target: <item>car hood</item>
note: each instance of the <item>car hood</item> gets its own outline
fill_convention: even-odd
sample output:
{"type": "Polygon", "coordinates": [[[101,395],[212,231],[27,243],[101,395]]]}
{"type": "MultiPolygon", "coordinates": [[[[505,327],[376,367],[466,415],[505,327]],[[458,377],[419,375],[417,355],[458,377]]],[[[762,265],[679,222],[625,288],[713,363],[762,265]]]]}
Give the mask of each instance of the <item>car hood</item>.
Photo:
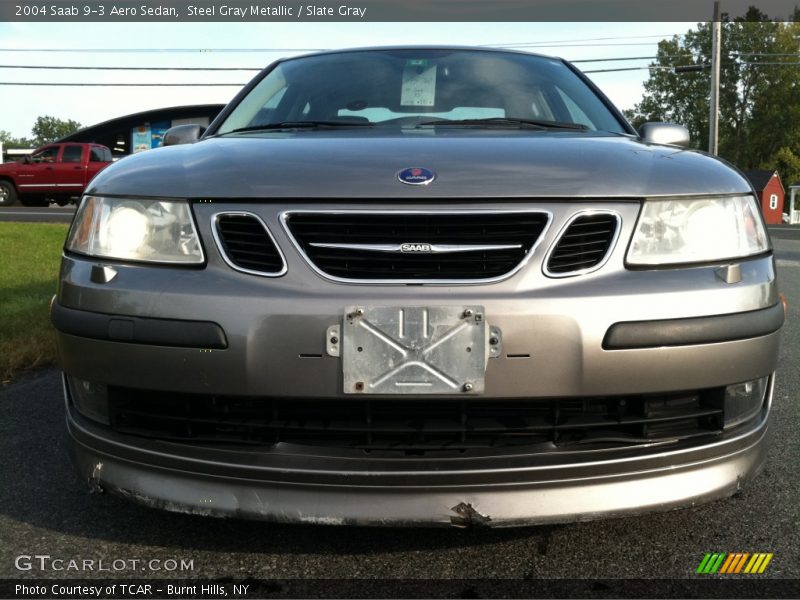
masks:
{"type": "Polygon", "coordinates": [[[561,132],[506,129],[441,128],[385,132],[378,129],[321,130],[233,135],[139,153],[126,158],[103,170],[93,181],[88,193],[118,195],[193,198],[394,198],[405,200],[433,198],[566,197],[631,197],[750,192],[750,186],[740,174],[724,162],[697,151],[647,144],[625,136],[582,132],[561,132]],[[396,174],[407,167],[423,167],[434,171],[437,177],[429,186],[404,185],[396,174]]]}

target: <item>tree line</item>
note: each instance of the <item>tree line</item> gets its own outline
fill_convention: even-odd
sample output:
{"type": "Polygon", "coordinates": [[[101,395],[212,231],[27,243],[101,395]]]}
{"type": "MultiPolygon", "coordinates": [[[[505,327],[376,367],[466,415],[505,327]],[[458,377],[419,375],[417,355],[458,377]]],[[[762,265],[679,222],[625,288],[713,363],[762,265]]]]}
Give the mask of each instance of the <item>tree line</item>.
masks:
{"type": "Polygon", "coordinates": [[[0,130],[0,142],[2,142],[4,148],[34,148],[51,143],[76,131],[82,127],[80,123],[71,119],[64,120],[51,116],[45,115],[37,117],[31,131],[32,137],[14,137],[8,131],[0,130]]]}
{"type": "MultiPolygon", "coordinates": [[[[760,168],[779,171],[784,184],[800,183],[800,9],[796,8],[790,21],[774,21],[755,7],[750,7],[745,16],[733,19],[723,14],[722,30],[719,105],[719,155],[742,169],[760,168]]],[[[667,121],[681,123],[688,128],[694,148],[708,149],[711,47],[711,23],[700,23],[685,34],[660,41],[642,99],[626,116],[636,127],[647,121],[667,121]]]]}

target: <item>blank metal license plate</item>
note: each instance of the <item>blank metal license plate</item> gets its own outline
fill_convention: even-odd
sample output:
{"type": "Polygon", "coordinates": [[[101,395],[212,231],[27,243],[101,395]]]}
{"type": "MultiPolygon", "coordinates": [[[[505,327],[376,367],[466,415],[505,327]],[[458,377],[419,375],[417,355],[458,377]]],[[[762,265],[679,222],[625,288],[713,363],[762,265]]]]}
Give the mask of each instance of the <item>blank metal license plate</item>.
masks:
{"type": "Polygon", "coordinates": [[[473,305],[440,307],[382,307],[354,306],[346,308],[341,331],[341,349],[345,393],[392,394],[481,394],[484,390],[484,379],[489,351],[487,347],[488,328],[483,306],[473,305]]]}

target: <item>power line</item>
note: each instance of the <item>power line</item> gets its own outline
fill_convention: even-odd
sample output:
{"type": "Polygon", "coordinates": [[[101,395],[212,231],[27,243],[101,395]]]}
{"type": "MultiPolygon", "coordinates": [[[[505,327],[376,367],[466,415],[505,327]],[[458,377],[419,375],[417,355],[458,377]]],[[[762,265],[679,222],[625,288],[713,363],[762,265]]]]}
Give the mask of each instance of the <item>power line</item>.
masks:
{"type": "Polygon", "coordinates": [[[514,46],[513,48],[544,48],[551,47],[555,48],[568,47],[597,47],[620,46],[652,46],[654,42],[621,42],[619,43],[593,43],[589,44],[585,43],[566,43],[562,44],[552,43],[531,43],[523,45],[514,46]]]}
{"type": "Polygon", "coordinates": [[[247,83],[101,83],[79,82],[0,82],[0,86],[66,86],[89,87],[222,87],[226,86],[231,87],[242,87],[247,83]]]}
{"type": "Polygon", "coordinates": [[[213,53],[217,52],[226,53],[248,53],[271,52],[311,52],[324,51],[329,49],[315,48],[214,48],[209,49],[195,48],[163,48],[159,49],[143,48],[0,48],[0,52],[27,52],[90,53],[213,53]]]}
{"type": "MultiPolygon", "coordinates": [[[[294,52],[318,52],[330,50],[330,48],[78,48],[70,47],[68,48],[0,48],[0,52],[59,52],[82,53],[217,53],[294,52]]],[[[538,47],[553,47],[548,45],[575,42],[602,41],[625,39],[641,39],[681,37],[685,34],[672,34],[660,35],[655,34],[651,35],[619,36],[593,38],[574,38],[563,40],[545,40],[537,42],[519,42],[483,44],[482,47],[538,47]]],[[[617,44],[598,44],[602,45],[619,45],[617,44]]],[[[652,43],[640,44],[649,45],[652,43]]]]}
{"type": "Polygon", "coordinates": [[[739,61],[735,63],[726,62],[722,64],[729,64],[727,65],[735,64],[757,66],[793,66],[800,65],[800,62],[773,62],[739,61]]]}
{"type": "Polygon", "coordinates": [[[685,58],[695,56],[690,53],[683,55],[668,55],[660,57],[656,56],[623,57],[607,58],[584,59],[572,60],[568,62],[575,63],[605,62],[637,60],[652,60],[660,58],[685,58]]]}
{"type": "MultiPolygon", "coordinates": [[[[761,66],[795,66],[800,65],[800,62],[787,62],[783,61],[779,62],[770,62],[738,61],[734,62],[727,61],[720,63],[727,66],[736,65],[761,66]]],[[[692,71],[711,67],[710,63],[693,63],[695,64],[686,65],[664,66],[658,68],[677,69],[691,69],[692,71]]]]}
{"type": "MultiPolygon", "coordinates": [[[[120,71],[261,71],[264,67],[154,67],[132,66],[81,66],[59,65],[20,65],[0,64],[0,69],[22,69],[45,70],[97,70],[120,71]]],[[[646,57],[633,57],[571,60],[570,62],[575,63],[640,60],[663,58],[681,58],[692,57],[692,54],[663,57],[652,56],[646,57]]]]}
{"type": "MultiPolygon", "coordinates": [[[[219,83],[215,82],[205,83],[111,83],[105,82],[101,83],[87,82],[0,82],[0,86],[63,86],[86,87],[226,87],[242,87],[246,83],[219,83]]],[[[706,64],[693,64],[689,65],[655,65],[606,69],[583,70],[584,74],[618,72],[641,70],[671,70],[682,67],[694,67],[701,70],[710,66],[706,64]]],[[[759,66],[800,66],[800,61],[792,62],[737,61],[723,63],[724,66],[738,65],[759,66]]]]}
{"type": "Polygon", "coordinates": [[[586,70],[581,71],[585,74],[597,73],[620,72],[626,71],[645,70],[671,70],[675,68],[671,66],[644,66],[642,67],[632,67],[618,68],[608,69],[586,70]]]}
{"type": "MultiPolygon", "coordinates": [[[[694,64],[690,65],[676,65],[672,66],[656,65],[637,67],[631,67],[610,69],[588,70],[581,71],[585,74],[629,71],[640,70],[671,70],[683,67],[696,67],[692,70],[702,71],[703,69],[710,68],[710,64],[694,64]]],[[[759,66],[800,66],[800,62],[751,62],[740,61],[736,62],[723,62],[722,66],[740,65],[759,66]]]]}
{"type": "Polygon", "coordinates": [[[577,38],[562,40],[545,40],[538,42],[524,42],[487,44],[481,45],[491,47],[496,46],[505,47],[526,46],[567,42],[600,41],[624,39],[637,39],[660,38],[669,38],[675,36],[682,37],[686,34],[675,34],[657,35],[618,36],[593,38],[577,38]]]}
{"type": "Polygon", "coordinates": [[[264,67],[130,67],[108,66],[77,66],[55,65],[0,65],[0,69],[34,69],[57,70],[93,70],[126,71],[261,71],[264,67]]]}
{"type": "Polygon", "coordinates": [[[796,57],[800,56],[800,53],[767,53],[755,52],[751,53],[741,52],[734,52],[729,54],[732,56],[760,56],[781,57],[779,56],[788,57],[796,57]]]}
{"type": "MultiPolygon", "coordinates": [[[[606,62],[637,60],[672,59],[693,58],[697,55],[690,53],[681,55],[667,55],[659,56],[637,57],[604,58],[594,59],[588,59],[570,60],[570,62],[575,63],[606,62]]],[[[800,57],[800,53],[729,53],[733,57],[743,56],[754,57],[800,57]]]]}
{"type": "MultiPolygon", "coordinates": [[[[64,70],[97,70],[120,71],[216,71],[220,72],[229,71],[260,71],[264,67],[155,67],[133,66],[81,66],[59,65],[18,65],[0,64],[0,69],[64,70]]],[[[695,58],[694,54],[688,53],[679,55],[615,57],[570,60],[570,62],[575,63],[620,62],[639,60],[674,59],[695,58]]],[[[739,52],[730,54],[730,56],[765,57],[800,57],[800,53],[785,53],[739,52]]]]}

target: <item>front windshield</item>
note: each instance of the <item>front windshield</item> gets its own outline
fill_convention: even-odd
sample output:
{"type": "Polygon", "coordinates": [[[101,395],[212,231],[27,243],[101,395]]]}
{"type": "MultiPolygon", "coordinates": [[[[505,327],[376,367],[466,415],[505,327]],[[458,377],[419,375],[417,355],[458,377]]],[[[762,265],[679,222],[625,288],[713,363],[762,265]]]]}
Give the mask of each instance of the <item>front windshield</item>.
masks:
{"type": "Polygon", "coordinates": [[[286,60],[266,75],[236,107],[215,133],[219,134],[277,124],[318,122],[389,126],[411,126],[438,120],[517,119],[578,125],[582,129],[625,133],[623,126],[586,84],[559,60],[530,55],[472,50],[410,49],[342,52],[286,60]]]}

